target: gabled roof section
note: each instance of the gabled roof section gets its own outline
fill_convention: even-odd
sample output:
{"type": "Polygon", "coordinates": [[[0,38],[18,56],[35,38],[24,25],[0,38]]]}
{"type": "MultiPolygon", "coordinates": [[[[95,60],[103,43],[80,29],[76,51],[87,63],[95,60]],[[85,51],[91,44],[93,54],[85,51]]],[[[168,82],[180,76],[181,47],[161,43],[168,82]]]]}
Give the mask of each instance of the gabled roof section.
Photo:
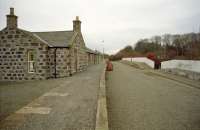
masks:
{"type": "MultiPolygon", "coordinates": [[[[27,35],[37,39],[38,40],[39,40],[50,47],[52,47],[52,45],[51,45],[47,42],[42,39],[33,33],[22,29],[17,28],[17,30],[27,35]]],[[[5,29],[6,29],[6,28],[5,27],[5,29]]]]}
{"type": "Polygon", "coordinates": [[[33,32],[33,35],[42,41],[48,43],[50,46],[55,47],[69,47],[69,46],[71,43],[71,41],[75,33],[73,32],[75,31],[54,31],[50,32],[33,32]]]}

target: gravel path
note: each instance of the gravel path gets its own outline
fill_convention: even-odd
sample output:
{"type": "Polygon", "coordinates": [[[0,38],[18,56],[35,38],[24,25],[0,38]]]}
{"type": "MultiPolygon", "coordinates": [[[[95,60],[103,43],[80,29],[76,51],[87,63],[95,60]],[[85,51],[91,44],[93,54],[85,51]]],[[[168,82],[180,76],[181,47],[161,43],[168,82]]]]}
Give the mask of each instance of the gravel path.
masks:
{"type": "Polygon", "coordinates": [[[141,70],[124,64],[115,62],[114,65],[114,71],[107,74],[107,85],[108,107],[108,114],[109,124],[110,130],[174,130],[200,130],[200,89],[184,84],[184,82],[177,82],[177,80],[174,80],[157,75],[152,75],[146,71],[141,70]]]}

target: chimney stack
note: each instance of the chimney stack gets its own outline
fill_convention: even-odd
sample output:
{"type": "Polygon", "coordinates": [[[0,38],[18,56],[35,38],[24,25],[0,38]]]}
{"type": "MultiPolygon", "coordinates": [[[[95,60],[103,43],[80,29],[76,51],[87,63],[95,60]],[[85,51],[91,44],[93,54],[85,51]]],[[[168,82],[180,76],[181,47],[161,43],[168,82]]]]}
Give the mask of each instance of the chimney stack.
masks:
{"type": "Polygon", "coordinates": [[[73,31],[80,32],[81,32],[81,21],[79,19],[79,15],[78,17],[77,15],[75,20],[73,20],[73,31]]]}
{"type": "Polygon", "coordinates": [[[10,8],[10,14],[5,16],[7,16],[7,28],[13,29],[17,28],[17,18],[19,17],[15,16],[14,12],[14,8],[10,8]]]}

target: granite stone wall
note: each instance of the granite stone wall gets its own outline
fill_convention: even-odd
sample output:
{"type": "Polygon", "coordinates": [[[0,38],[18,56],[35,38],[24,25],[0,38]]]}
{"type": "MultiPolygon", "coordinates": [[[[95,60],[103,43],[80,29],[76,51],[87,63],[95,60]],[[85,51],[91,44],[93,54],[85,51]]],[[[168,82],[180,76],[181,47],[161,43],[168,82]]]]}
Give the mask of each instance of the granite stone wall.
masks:
{"type": "Polygon", "coordinates": [[[15,28],[11,29],[12,28],[4,28],[0,33],[0,81],[7,81],[30,80],[39,80],[51,78],[56,78],[69,76],[71,74],[85,70],[89,64],[94,64],[96,63],[94,54],[89,56],[88,58],[88,54],[86,51],[85,44],[82,36],[80,32],[75,38],[72,44],[69,48],[50,47],[45,43],[38,39],[30,32],[15,28]],[[35,73],[28,73],[28,51],[34,51],[35,57],[34,62],[35,60],[35,73]]]}
{"type": "Polygon", "coordinates": [[[0,80],[6,81],[21,80],[37,80],[46,79],[50,73],[48,67],[48,57],[47,52],[48,46],[36,39],[28,32],[23,31],[19,29],[12,29],[6,28],[1,31],[0,32],[0,80]],[[33,73],[28,73],[28,51],[31,50],[35,51],[36,55],[35,62],[36,67],[36,71],[33,73]]]}
{"type": "Polygon", "coordinates": [[[70,53],[68,48],[49,48],[49,64],[50,74],[50,78],[55,78],[55,74],[56,74],[56,78],[69,76],[70,74],[70,53]]]}
{"type": "Polygon", "coordinates": [[[85,48],[85,44],[84,42],[81,34],[78,34],[73,42],[70,50],[71,60],[71,65],[72,73],[78,72],[82,71],[86,69],[88,65],[88,59],[87,54],[85,48]]]}

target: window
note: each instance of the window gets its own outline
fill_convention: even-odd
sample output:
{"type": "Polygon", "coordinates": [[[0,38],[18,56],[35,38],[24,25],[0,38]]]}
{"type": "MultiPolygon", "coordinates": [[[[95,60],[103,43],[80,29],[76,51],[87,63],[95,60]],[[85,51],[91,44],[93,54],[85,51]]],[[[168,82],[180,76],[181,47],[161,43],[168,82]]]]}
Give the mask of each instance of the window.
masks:
{"type": "Polygon", "coordinates": [[[28,51],[28,72],[30,73],[34,73],[35,71],[35,54],[33,50],[29,50],[31,51],[28,51]]]}

